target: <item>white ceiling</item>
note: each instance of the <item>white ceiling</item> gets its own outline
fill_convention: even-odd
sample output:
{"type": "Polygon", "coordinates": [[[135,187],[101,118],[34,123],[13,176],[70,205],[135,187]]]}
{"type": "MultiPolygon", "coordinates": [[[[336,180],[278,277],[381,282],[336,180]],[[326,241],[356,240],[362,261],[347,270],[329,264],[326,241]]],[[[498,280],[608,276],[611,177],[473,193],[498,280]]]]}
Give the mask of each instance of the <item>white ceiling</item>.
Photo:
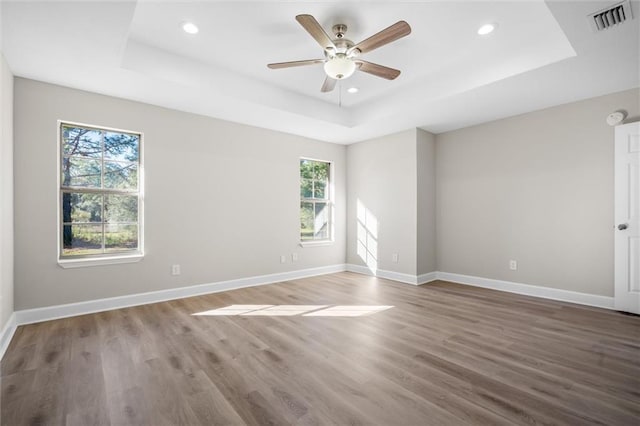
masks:
{"type": "MultiPolygon", "coordinates": [[[[405,2],[213,1],[2,1],[2,51],[15,75],[338,143],[349,143],[415,127],[437,133],[542,108],[640,86],[640,18],[599,33],[591,32],[585,16],[617,1],[475,1],[405,2]],[[348,27],[347,38],[357,42],[402,19],[412,26],[411,35],[362,56],[366,60],[402,70],[399,78],[391,82],[360,72],[339,84],[333,93],[320,93],[324,75],[322,65],[276,70],[267,69],[266,63],[323,57],[321,48],[293,18],[300,13],[313,14],[329,34],[334,23],[345,23],[348,27]],[[498,30],[487,36],[476,35],[479,26],[488,22],[498,23],[498,30]],[[188,35],[180,29],[184,21],[193,21],[201,29],[198,35],[188,35]],[[347,87],[359,87],[358,94],[346,93],[347,87]]],[[[640,17],[640,3],[632,1],[633,14],[640,17]]]]}

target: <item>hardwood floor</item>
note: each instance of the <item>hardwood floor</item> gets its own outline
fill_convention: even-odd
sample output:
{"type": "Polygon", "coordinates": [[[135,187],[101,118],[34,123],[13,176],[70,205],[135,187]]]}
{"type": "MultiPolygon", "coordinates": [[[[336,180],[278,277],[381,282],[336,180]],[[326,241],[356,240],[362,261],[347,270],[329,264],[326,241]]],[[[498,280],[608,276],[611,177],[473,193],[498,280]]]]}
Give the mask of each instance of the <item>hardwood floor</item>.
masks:
{"type": "Polygon", "coordinates": [[[1,364],[1,425],[49,424],[54,425],[199,425],[374,424],[378,425],[541,424],[583,424],[638,425],[640,417],[640,318],[609,311],[442,282],[417,287],[350,273],[341,273],[47,322],[19,327],[1,364]],[[299,307],[312,315],[290,314],[292,306],[259,311],[257,307],[194,315],[232,305],[325,305],[393,306],[364,316],[321,316],[358,314],[352,308],[299,307]],[[253,315],[237,315],[252,309],[253,315]]]}

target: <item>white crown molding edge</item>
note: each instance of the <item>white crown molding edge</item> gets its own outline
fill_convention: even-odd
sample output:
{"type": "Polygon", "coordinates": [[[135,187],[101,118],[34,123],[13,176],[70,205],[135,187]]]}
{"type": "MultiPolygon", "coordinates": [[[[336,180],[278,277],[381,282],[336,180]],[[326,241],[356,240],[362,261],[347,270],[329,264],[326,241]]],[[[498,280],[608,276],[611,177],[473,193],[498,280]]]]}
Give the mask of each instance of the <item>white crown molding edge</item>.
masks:
{"type": "Polygon", "coordinates": [[[20,310],[14,312],[16,326],[98,312],[172,300],[207,294],[292,280],[345,271],[347,267],[343,264],[332,265],[293,271],[217,282],[135,294],[114,297],[32,309],[20,310]]]}
{"type": "Polygon", "coordinates": [[[16,316],[14,311],[8,319],[5,325],[0,333],[0,361],[1,361],[15,333],[17,329],[16,316]]]}

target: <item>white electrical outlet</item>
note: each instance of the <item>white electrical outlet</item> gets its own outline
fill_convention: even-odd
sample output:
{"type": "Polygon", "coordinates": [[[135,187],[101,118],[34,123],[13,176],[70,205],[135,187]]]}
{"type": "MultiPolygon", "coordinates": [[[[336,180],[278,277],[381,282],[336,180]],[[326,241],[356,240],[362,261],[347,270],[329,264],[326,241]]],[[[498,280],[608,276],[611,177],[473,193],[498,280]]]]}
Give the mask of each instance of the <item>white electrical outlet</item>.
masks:
{"type": "Polygon", "coordinates": [[[394,263],[398,263],[399,259],[399,257],[398,253],[393,253],[392,256],[392,262],[394,263]]]}
{"type": "Polygon", "coordinates": [[[286,257],[285,255],[281,255],[280,258],[280,263],[282,264],[286,263],[286,257]]]}
{"type": "Polygon", "coordinates": [[[173,264],[171,268],[171,274],[175,276],[180,275],[181,273],[180,265],[178,264],[173,264]]]}
{"type": "Polygon", "coordinates": [[[510,270],[517,270],[517,261],[515,260],[510,260],[509,265],[510,270]]]}
{"type": "Polygon", "coordinates": [[[298,260],[298,253],[292,253],[291,256],[292,262],[297,262],[298,260]]]}

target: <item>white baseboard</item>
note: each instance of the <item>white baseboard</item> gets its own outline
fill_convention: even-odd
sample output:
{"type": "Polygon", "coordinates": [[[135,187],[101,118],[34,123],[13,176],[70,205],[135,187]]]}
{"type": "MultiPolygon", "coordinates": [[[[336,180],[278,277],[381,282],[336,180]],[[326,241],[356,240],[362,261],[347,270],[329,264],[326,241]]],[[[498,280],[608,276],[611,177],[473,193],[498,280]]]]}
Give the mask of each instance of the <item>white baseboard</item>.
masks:
{"type": "Polygon", "coordinates": [[[0,333],[0,361],[1,361],[17,328],[15,312],[12,313],[7,322],[0,333]]]}
{"type": "Polygon", "coordinates": [[[75,303],[23,310],[14,312],[15,319],[13,327],[21,325],[86,314],[177,299],[237,289],[263,285],[303,278],[345,271],[347,267],[343,264],[327,266],[245,278],[164,290],[115,297],[75,303]]]}
{"type": "Polygon", "coordinates": [[[478,277],[452,273],[442,272],[436,272],[437,279],[445,281],[508,292],[549,299],[609,309],[614,309],[614,298],[610,297],[577,292],[552,288],[499,280],[478,277]]]}
{"type": "Polygon", "coordinates": [[[373,271],[362,265],[346,264],[347,271],[383,278],[414,285],[418,285],[439,280],[514,293],[543,298],[609,309],[614,309],[614,298],[553,288],[485,278],[445,272],[432,272],[420,275],[413,275],[382,270],[373,271]]]}
{"type": "Polygon", "coordinates": [[[428,272],[430,273],[422,274],[417,276],[417,284],[419,285],[428,283],[434,281],[438,279],[437,272],[428,272]]]}
{"type": "Polygon", "coordinates": [[[365,266],[350,264],[346,264],[346,270],[348,271],[387,279],[413,285],[420,285],[437,279],[436,272],[432,272],[420,275],[414,275],[379,269],[374,271],[365,266]]]}

